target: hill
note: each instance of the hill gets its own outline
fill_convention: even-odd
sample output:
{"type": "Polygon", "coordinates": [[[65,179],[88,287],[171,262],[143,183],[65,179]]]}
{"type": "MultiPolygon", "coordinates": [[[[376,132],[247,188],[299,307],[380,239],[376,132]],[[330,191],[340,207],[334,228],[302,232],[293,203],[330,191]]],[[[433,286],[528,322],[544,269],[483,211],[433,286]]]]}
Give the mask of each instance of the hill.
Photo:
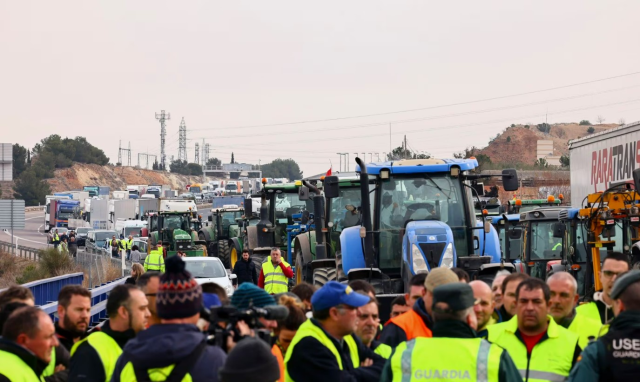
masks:
{"type": "Polygon", "coordinates": [[[569,155],[568,144],[569,140],[580,138],[591,134],[587,130],[592,126],[595,133],[618,127],[618,124],[602,124],[590,126],[580,125],[576,123],[551,124],[548,133],[539,130],[536,125],[512,125],[492,139],[486,147],[474,151],[474,155],[487,155],[493,165],[504,166],[532,167],[537,159],[537,140],[553,140],[554,155],[569,155]]]}

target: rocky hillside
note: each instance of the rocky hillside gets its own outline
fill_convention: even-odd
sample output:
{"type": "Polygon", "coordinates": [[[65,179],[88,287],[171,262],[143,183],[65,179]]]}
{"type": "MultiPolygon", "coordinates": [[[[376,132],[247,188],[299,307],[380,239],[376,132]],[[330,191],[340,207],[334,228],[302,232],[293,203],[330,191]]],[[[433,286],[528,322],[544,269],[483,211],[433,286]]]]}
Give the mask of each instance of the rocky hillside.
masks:
{"type": "Polygon", "coordinates": [[[576,123],[560,123],[558,124],[552,124],[548,133],[543,132],[538,129],[536,125],[517,125],[509,127],[496,137],[490,141],[488,146],[477,151],[476,154],[483,154],[488,156],[491,160],[493,164],[500,164],[511,165],[519,163],[525,165],[533,165],[536,160],[537,140],[553,140],[554,144],[554,155],[568,155],[568,144],[569,140],[580,138],[589,135],[588,128],[593,127],[595,133],[614,128],[620,126],[617,124],[603,124],[590,126],[580,125],[576,123]]]}
{"type": "Polygon", "coordinates": [[[55,178],[47,180],[51,187],[53,192],[57,192],[82,189],[84,185],[92,185],[109,186],[112,190],[126,190],[126,185],[149,185],[154,184],[165,185],[171,185],[171,188],[185,192],[187,184],[198,183],[202,182],[202,177],[190,176],[186,176],[159,171],[138,169],[134,167],[104,166],[76,163],[70,168],[55,170],[55,178]]]}

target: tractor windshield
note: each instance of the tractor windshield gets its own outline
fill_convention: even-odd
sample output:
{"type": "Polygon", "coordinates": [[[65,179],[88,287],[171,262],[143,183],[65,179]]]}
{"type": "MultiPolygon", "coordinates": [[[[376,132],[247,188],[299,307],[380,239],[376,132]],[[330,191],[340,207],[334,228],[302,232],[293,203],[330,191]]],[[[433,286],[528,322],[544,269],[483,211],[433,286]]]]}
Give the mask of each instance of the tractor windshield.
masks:
{"type": "Polygon", "coordinates": [[[530,224],[531,237],[530,242],[529,258],[531,261],[550,260],[557,260],[561,259],[562,253],[562,237],[558,238],[553,236],[555,225],[559,223],[556,221],[532,221],[530,224]]]}
{"type": "Polygon", "coordinates": [[[187,216],[179,215],[164,215],[164,228],[169,229],[180,229],[185,230],[189,229],[190,223],[189,225],[189,220],[187,216]]]}
{"type": "Polygon", "coordinates": [[[360,224],[361,214],[360,210],[361,202],[360,187],[352,187],[350,188],[340,188],[340,192],[338,197],[331,200],[331,208],[327,221],[333,222],[334,230],[339,231],[345,228],[351,227],[360,224]]]}
{"type": "Polygon", "coordinates": [[[463,256],[469,254],[467,235],[467,229],[469,225],[466,220],[464,197],[459,180],[451,178],[448,174],[440,174],[418,175],[411,177],[404,177],[394,176],[388,182],[384,182],[378,192],[383,194],[379,197],[380,256],[379,263],[381,268],[399,268],[401,264],[402,232],[408,222],[413,221],[435,220],[444,222],[451,228],[457,254],[463,256]]]}

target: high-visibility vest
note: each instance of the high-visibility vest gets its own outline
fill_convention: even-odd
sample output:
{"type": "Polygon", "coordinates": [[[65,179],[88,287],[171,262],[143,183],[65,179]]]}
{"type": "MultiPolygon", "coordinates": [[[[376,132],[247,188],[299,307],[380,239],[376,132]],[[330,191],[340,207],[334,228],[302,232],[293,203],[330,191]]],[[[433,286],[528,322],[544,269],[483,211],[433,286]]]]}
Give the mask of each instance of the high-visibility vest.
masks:
{"type": "MultiPolygon", "coordinates": [[[[168,376],[170,375],[176,365],[177,364],[172,364],[164,367],[149,369],[146,371],[150,381],[166,381],[168,376]]],[[[119,380],[122,382],[127,382],[138,381],[136,377],[135,369],[132,362],[130,361],[125,364],[122,370],[119,380]]],[[[188,371],[187,374],[182,378],[181,382],[193,382],[193,379],[188,371]]]]}
{"type": "Polygon", "coordinates": [[[274,344],[272,347],[271,351],[272,353],[275,357],[278,363],[280,371],[280,377],[277,382],[285,382],[285,372],[284,359],[281,351],[278,345],[274,344]]]}
{"type": "Polygon", "coordinates": [[[375,348],[374,353],[375,353],[386,359],[390,357],[392,352],[392,348],[384,343],[381,343],[375,348]]]}
{"type": "Polygon", "coordinates": [[[72,348],[70,354],[73,357],[77,349],[82,343],[87,342],[97,353],[102,363],[105,374],[105,382],[109,382],[114,371],[118,359],[122,353],[122,350],[116,341],[106,333],[98,331],[91,334],[85,338],[75,343],[72,348]]]}
{"type": "Polygon", "coordinates": [[[152,250],[146,258],[144,263],[144,267],[145,271],[151,270],[156,271],[165,272],[165,265],[162,250],[152,250]]]}
{"type": "Polygon", "coordinates": [[[44,377],[37,376],[33,369],[26,364],[20,357],[12,353],[4,351],[0,351],[0,374],[6,377],[9,381],[16,382],[39,382],[44,381],[44,377]]]}
{"type": "MultiPolygon", "coordinates": [[[[288,292],[288,280],[279,265],[274,267],[271,261],[267,260],[262,266],[264,277],[264,290],[271,294],[276,294],[288,292]]],[[[286,267],[291,267],[288,263],[282,260],[282,264],[286,267]]]]}
{"type": "Polygon", "coordinates": [[[59,235],[56,233],[54,233],[53,236],[53,241],[60,241],[59,235]]]}
{"type": "Polygon", "coordinates": [[[600,328],[598,337],[600,337],[607,333],[609,328],[609,324],[603,322],[599,311],[596,302],[591,302],[584,304],[582,304],[576,307],[576,313],[579,315],[583,315],[587,317],[602,324],[601,328],[600,328]]]}
{"type": "Polygon", "coordinates": [[[125,243],[125,249],[127,250],[131,250],[133,242],[132,238],[131,240],[126,240],[125,243]]]}
{"type": "MultiPolygon", "coordinates": [[[[51,360],[48,365],[45,369],[42,374],[42,377],[47,377],[52,375],[55,373],[56,361],[56,348],[52,346],[51,356],[51,360]]],[[[60,345],[58,346],[62,346],[64,345],[60,345]]]]}
{"type": "Polygon", "coordinates": [[[600,331],[603,326],[600,321],[596,321],[590,318],[585,315],[576,314],[573,320],[567,329],[572,332],[579,336],[579,346],[583,349],[588,345],[590,341],[590,337],[592,337],[592,340],[597,340],[600,335],[600,331]]]}
{"type": "Polygon", "coordinates": [[[399,327],[404,330],[408,341],[418,337],[432,337],[432,331],[427,327],[422,318],[414,309],[410,309],[410,310],[398,316],[392,318],[386,323],[393,323],[399,327]]]}
{"type": "MultiPolygon", "coordinates": [[[[339,370],[343,370],[342,359],[340,353],[331,340],[320,327],[316,326],[310,318],[304,322],[299,328],[288,349],[285,358],[285,381],[290,382],[294,380],[289,375],[287,365],[294,351],[296,346],[303,338],[310,337],[314,338],[331,351],[331,353],[335,356],[339,370]]],[[[353,364],[353,368],[358,368],[360,363],[357,345],[351,334],[343,338],[349,349],[349,353],[353,364]]]]}
{"type": "Polygon", "coordinates": [[[524,380],[532,381],[565,381],[571,370],[575,348],[578,343],[578,335],[556,324],[552,317],[548,316],[549,322],[547,332],[548,338],[536,344],[529,355],[525,344],[516,335],[518,328],[517,316],[514,316],[511,320],[503,323],[488,326],[488,341],[501,347],[509,353],[524,380]]]}
{"type": "Polygon", "coordinates": [[[416,339],[399,344],[389,362],[393,377],[392,382],[399,382],[425,380],[463,380],[485,382],[499,380],[500,359],[504,350],[498,346],[479,338],[447,338],[443,337],[431,338],[418,337],[416,339]]]}

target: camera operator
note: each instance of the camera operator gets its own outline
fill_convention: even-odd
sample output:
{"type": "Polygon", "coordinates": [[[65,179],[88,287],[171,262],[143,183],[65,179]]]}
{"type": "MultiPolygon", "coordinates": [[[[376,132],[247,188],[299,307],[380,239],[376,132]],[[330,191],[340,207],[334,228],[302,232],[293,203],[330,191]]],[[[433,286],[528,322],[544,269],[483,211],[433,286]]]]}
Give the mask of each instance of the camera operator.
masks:
{"type": "Polygon", "coordinates": [[[203,303],[201,288],[189,272],[185,270],[185,262],[178,256],[170,256],[166,262],[166,273],[162,274],[156,300],[156,310],[161,323],[141,332],[125,346],[123,353],[118,360],[113,375],[112,381],[172,380],[183,380],[188,374],[191,381],[218,381],[218,370],[224,363],[226,356],[219,347],[207,346],[206,337],[196,326],[203,303]]]}

